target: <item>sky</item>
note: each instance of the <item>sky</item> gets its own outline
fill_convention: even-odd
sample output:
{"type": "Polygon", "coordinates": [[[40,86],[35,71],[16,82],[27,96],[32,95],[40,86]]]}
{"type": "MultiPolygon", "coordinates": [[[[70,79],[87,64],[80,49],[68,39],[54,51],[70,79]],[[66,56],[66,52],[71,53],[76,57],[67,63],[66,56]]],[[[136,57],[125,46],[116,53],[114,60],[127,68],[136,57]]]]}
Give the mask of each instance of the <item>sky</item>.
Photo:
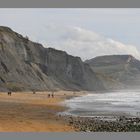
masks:
{"type": "Polygon", "coordinates": [[[130,54],[140,60],[140,27],[139,29],[140,23],[140,9],[91,9],[56,9],[52,8],[44,9],[27,9],[0,9],[0,26],[7,26],[11,28],[15,31],[25,36],[27,35],[30,39],[36,42],[42,43],[44,47],[52,47],[57,49],[66,51],[72,55],[81,57],[84,60],[93,58],[97,56],[103,55],[122,54],[130,54]]]}

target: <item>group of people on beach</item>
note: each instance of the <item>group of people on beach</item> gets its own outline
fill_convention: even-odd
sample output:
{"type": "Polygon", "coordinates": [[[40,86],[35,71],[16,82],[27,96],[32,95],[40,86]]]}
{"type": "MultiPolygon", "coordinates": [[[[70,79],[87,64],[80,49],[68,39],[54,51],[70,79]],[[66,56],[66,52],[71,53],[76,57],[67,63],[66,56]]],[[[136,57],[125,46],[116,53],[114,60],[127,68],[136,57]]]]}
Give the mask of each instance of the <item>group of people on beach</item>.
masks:
{"type": "Polygon", "coordinates": [[[51,93],[53,94],[48,94],[48,98],[52,97],[53,99],[54,97],[54,92],[51,93]]]}
{"type": "Polygon", "coordinates": [[[12,94],[12,92],[10,90],[8,93],[8,96],[11,96],[12,94]]]}
{"type": "MultiPolygon", "coordinates": [[[[49,92],[48,97],[49,98],[51,97],[54,98],[54,93],[53,91],[51,95],[49,92]]],[[[36,94],[35,90],[34,92],[33,90],[33,94],[36,94]]]]}
{"type": "MultiPolygon", "coordinates": [[[[53,91],[51,95],[49,92],[48,97],[49,98],[51,97],[54,98],[54,93],[53,91]]],[[[11,96],[13,94],[11,93],[13,92],[9,91],[7,92],[8,96],[11,96]]],[[[35,90],[34,92],[33,90],[33,94],[36,94],[35,90]]]]}
{"type": "MultiPolygon", "coordinates": [[[[54,98],[54,93],[53,91],[51,95],[49,92],[48,97],[49,98],[51,97],[54,98]]],[[[36,94],[35,90],[34,92],[33,90],[33,94],[36,94]]]]}

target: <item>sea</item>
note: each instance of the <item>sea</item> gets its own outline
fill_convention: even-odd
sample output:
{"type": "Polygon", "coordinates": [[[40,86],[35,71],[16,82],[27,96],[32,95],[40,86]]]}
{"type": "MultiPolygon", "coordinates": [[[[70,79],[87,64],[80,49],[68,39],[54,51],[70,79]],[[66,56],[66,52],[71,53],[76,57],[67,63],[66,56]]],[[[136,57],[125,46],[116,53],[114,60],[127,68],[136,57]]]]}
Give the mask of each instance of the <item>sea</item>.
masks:
{"type": "Polygon", "coordinates": [[[69,108],[67,111],[63,112],[63,114],[68,115],[78,116],[83,117],[110,117],[123,116],[140,117],[140,90],[125,90],[121,91],[116,91],[98,92],[90,92],[86,95],[78,97],[73,98],[65,101],[63,104],[69,108]]]}

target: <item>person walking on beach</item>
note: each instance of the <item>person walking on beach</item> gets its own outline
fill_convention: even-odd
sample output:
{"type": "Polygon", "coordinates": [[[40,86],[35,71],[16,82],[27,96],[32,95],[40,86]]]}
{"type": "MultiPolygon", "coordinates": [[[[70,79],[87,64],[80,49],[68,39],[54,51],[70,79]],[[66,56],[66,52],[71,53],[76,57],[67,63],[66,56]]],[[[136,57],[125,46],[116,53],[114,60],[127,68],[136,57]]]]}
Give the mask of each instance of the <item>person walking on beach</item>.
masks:
{"type": "Polygon", "coordinates": [[[48,98],[50,98],[50,94],[48,94],[48,98]]]}
{"type": "Polygon", "coordinates": [[[54,92],[52,92],[52,98],[54,98],[54,92]]]}

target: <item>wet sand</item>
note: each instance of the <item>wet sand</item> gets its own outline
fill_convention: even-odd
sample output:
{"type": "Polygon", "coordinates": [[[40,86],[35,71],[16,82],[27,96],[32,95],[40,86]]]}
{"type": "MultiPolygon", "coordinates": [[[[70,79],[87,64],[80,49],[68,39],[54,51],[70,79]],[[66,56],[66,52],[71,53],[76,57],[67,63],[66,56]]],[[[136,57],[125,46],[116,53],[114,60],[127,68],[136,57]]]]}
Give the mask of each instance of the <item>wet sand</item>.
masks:
{"type": "Polygon", "coordinates": [[[48,94],[52,92],[36,92],[36,95],[31,92],[20,92],[12,93],[12,96],[8,96],[7,93],[4,93],[0,92],[0,132],[71,132],[76,131],[76,128],[75,128],[67,122],[65,121],[64,117],[57,115],[57,113],[65,110],[68,109],[60,104],[60,103],[65,100],[74,97],[82,95],[79,91],[75,95],[73,92],[65,91],[58,91],[60,92],[55,92],[55,97],[53,98],[48,98],[48,94]]]}

